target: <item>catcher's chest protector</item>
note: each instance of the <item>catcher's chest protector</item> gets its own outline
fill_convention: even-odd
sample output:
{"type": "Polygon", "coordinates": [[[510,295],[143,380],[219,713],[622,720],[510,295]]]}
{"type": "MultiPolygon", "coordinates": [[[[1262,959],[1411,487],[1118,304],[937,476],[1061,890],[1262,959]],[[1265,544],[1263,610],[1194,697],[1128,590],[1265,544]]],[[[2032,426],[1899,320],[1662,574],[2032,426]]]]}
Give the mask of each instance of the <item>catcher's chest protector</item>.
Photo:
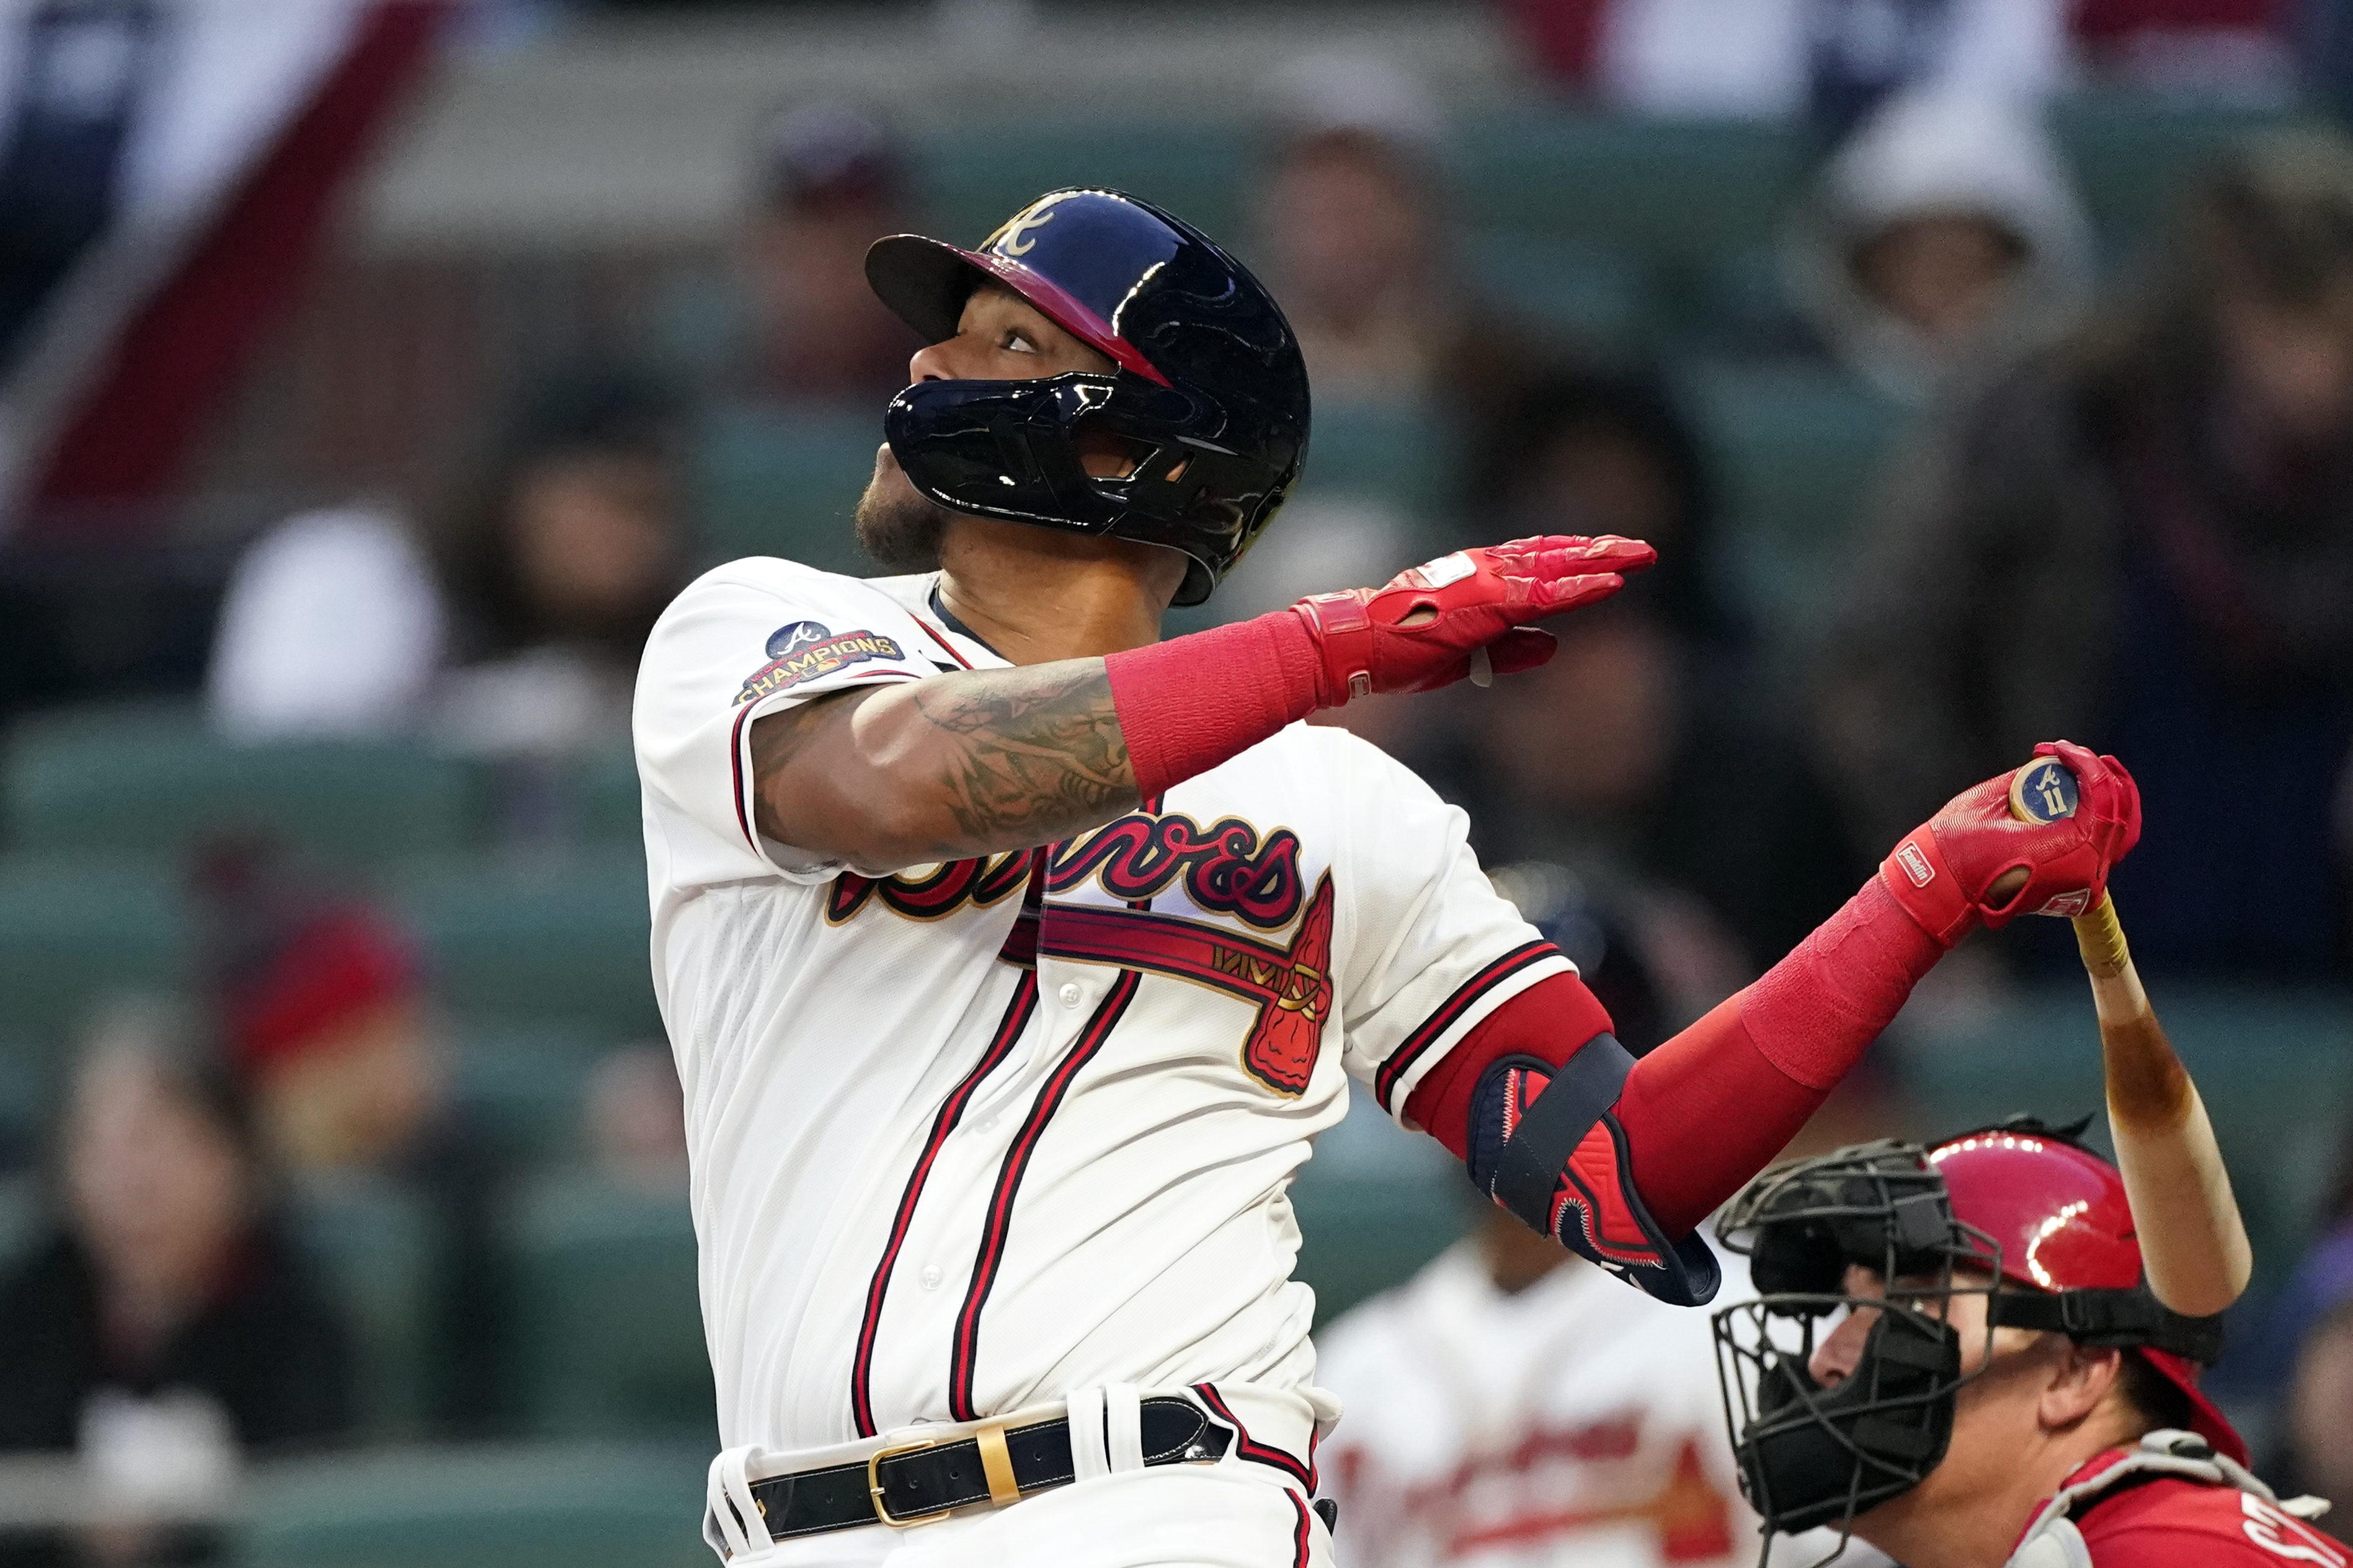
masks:
{"type": "Polygon", "coordinates": [[[2073,1512],[2133,1478],[2158,1475],[2181,1478],[2204,1485],[2233,1488],[2278,1513],[2298,1520],[2316,1519],[2330,1506],[2318,1498],[2300,1497],[2282,1501],[2271,1488],[2241,1465],[2215,1453],[2204,1438],[2180,1430],[2162,1429],[2145,1434],[2138,1448],[2123,1455],[2113,1463],[2057,1493],[2042,1507],[2004,1568],[2094,1568],[2094,1558],[2073,1518],[2073,1512]]]}

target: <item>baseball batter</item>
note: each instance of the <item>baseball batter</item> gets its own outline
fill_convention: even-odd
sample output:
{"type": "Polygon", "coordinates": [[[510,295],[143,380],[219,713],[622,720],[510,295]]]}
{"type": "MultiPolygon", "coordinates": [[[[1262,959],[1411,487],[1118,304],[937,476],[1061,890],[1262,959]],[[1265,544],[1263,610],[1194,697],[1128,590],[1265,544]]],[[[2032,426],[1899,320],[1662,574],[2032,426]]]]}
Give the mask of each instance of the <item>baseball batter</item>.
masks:
{"type": "Polygon", "coordinates": [[[1322,595],[1260,618],[1162,642],[1163,611],[1203,600],[1274,516],[1306,456],[1309,390],[1294,337],[1274,300],[1230,256],[1181,220],[1116,192],[1070,189],[1031,202],[976,251],[897,236],[870,252],[872,285],[923,337],[858,520],[868,550],[912,574],[862,582],[760,557],[712,570],[678,597],[649,641],[634,709],[653,910],[653,978],[685,1086],[702,1299],[724,1449],[713,1463],[705,1537],[739,1563],[1328,1563],[1331,1523],[1313,1507],[1318,1442],[1340,1412],[1317,1384],[1286,1185],[1356,1080],[1395,1117],[1441,1140],[1500,1204],[1638,1288],[1678,1304],[1708,1300],[1717,1268],[1693,1227],[1779,1149],[1948,944],[1973,928],[2095,890],[2137,832],[2137,796],[2116,765],[2069,747],[2084,807],[2063,822],[2017,822],[1997,780],[1955,800],[1826,926],[1760,982],[1634,1065],[1570,965],[1492,890],[1465,846],[1463,817],[1376,749],[1304,718],[1357,696],[1504,676],[1550,656],[1537,622],[1613,593],[1652,552],[1625,539],[1540,538],[1451,554],[1375,589],[1322,595]],[[1987,888],[2020,866],[2026,885],[1997,905],[1987,888]]]}

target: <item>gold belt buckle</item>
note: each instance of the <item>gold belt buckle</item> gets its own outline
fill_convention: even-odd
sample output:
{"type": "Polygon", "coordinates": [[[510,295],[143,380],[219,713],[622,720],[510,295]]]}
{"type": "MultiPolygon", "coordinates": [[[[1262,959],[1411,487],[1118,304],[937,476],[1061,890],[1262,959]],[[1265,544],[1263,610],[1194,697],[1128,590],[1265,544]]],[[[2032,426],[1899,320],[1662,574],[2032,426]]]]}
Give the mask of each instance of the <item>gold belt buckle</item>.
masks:
{"type": "Polygon", "coordinates": [[[875,1514],[882,1524],[896,1528],[908,1528],[936,1521],[946,1517],[954,1510],[944,1509],[923,1514],[901,1517],[892,1515],[884,1498],[884,1488],[879,1474],[880,1464],[887,1458],[938,1446],[938,1439],[925,1438],[881,1449],[870,1458],[867,1467],[870,1496],[875,1514]]]}

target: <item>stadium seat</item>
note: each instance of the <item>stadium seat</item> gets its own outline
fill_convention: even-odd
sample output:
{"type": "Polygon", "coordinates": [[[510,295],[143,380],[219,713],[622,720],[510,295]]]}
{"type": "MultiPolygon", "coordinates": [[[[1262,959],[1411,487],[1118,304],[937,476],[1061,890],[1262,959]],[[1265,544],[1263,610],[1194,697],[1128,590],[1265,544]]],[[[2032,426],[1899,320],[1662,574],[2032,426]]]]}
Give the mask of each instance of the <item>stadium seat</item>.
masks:
{"type": "Polygon", "coordinates": [[[385,1451],[283,1464],[260,1473],[248,1490],[248,1520],[235,1534],[229,1560],[240,1568],[710,1568],[712,1558],[699,1533],[708,1447],[559,1446],[385,1451]]]}
{"type": "Polygon", "coordinates": [[[392,899],[424,935],[432,956],[434,989],[445,1005],[469,1018],[578,1026],[584,1038],[606,1043],[659,1033],[649,966],[649,906],[642,851],[630,847],[603,849],[546,863],[491,864],[442,860],[406,865],[390,875],[392,899]]]}
{"type": "Polygon", "coordinates": [[[652,1436],[715,1441],[715,1407],[700,1313],[695,1236],[685,1200],[651,1197],[584,1177],[553,1179],[522,1196],[511,1217],[509,1245],[517,1279],[521,1405],[527,1430],[546,1436],[652,1436]]]}
{"type": "Polygon", "coordinates": [[[1711,443],[1719,484],[1729,583],[1760,624],[1779,630],[1817,626],[1836,602],[1847,549],[1864,518],[1880,466],[1904,417],[1901,410],[1864,386],[1828,367],[1804,363],[1698,366],[1685,379],[1693,412],[1711,443]]]}
{"type": "Polygon", "coordinates": [[[354,1175],[301,1184],[291,1205],[292,1231],[335,1294],[352,1331],[358,1355],[361,1436],[372,1440],[416,1436],[424,1424],[427,1356],[431,1353],[430,1303],[437,1261],[430,1217],[413,1195],[388,1182],[354,1175]]]}
{"type": "Polygon", "coordinates": [[[634,752],[624,746],[593,753],[578,761],[570,776],[571,826],[575,839],[582,844],[639,847],[643,842],[640,789],[634,752]]]}
{"type": "Polygon", "coordinates": [[[7,1274],[46,1228],[46,1200],[39,1179],[28,1173],[0,1177],[0,1275],[7,1274]]]}
{"type": "Polygon", "coordinates": [[[155,859],[120,855],[19,855],[0,858],[0,1033],[13,1044],[56,1049],[100,1002],[121,992],[166,990],[179,983],[186,973],[187,942],[177,868],[155,859]]]}
{"type": "Polygon", "coordinates": [[[1628,254],[1552,237],[1509,232],[1476,236],[1467,244],[1473,274],[1495,305],[1525,317],[1572,344],[1622,348],[1640,344],[1651,330],[1644,269],[1628,254]]]}
{"type": "Polygon", "coordinates": [[[596,1033],[570,1029],[493,1025],[460,1025],[456,1030],[456,1091],[459,1101],[505,1155],[519,1160],[543,1163],[572,1158],[579,1152],[586,1080],[599,1054],[613,1043],[596,1033]]]}
{"type": "Polygon", "coordinates": [[[1597,248],[1628,252],[1659,265],[1699,267],[1724,254],[1768,242],[1805,174],[1801,131],[1735,120],[1677,120],[1586,113],[1546,108],[1497,111],[1467,119],[1459,129],[1459,206],[1471,225],[1483,231],[1547,236],[1597,248]]]}
{"type": "Polygon", "coordinates": [[[80,709],[22,719],[10,732],[5,772],[5,842],[17,850],[135,852],[177,858],[195,841],[217,831],[254,830],[290,848],[342,863],[363,863],[459,847],[474,834],[478,815],[469,766],[413,744],[343,742],[238,746],[211,734],[195,706],[169,703],[80,709]]]}
{"type": "Polygon", "coordinates": [[[881,409],[836,412],[744,403],[721,405],[705,416],[695,434],[691,461],[701,547],[706,564],[753,555],[782,556],[827,570],[862,574],[873,569],[858,550],[852,525],[855,505],[872,472],[881,435],[881,409]]]}
{"type": "Polygon", "coordinates": [[[1405,406],[1334,401],[1315,406],[1307,458],[1296,491],[1301,498],[1364,497],[1400,510],[1425,526],[1447,512],[1456,462],[1452,440],[1444,424],[1429,412],[1405,406]]]}
{"type": "Polygon", "coordinates": [[[2169,222],[2196,174],[2225,151],[2254,132],[2281,121],[2276,111],[2255,107],[2116,95],[2093,95],[2063,101],[2053,111],[2052,122],[2095,229],[2113,243],[2129,237],[2151,237],[2169,222]]]}
{"type": "Polygon", "coordinates": [[[1229,121],[1202,121],[1175,124],[1033,121],[1026,119],[977,132],[965,128],[928,139],[918,150],[928,232],[966,246],[976,245],[1021,205],[1048,190],[1069,185],[1109,186],[1155,203],[1243,252],[1247,250],[1249,138],[1229,121]]]}

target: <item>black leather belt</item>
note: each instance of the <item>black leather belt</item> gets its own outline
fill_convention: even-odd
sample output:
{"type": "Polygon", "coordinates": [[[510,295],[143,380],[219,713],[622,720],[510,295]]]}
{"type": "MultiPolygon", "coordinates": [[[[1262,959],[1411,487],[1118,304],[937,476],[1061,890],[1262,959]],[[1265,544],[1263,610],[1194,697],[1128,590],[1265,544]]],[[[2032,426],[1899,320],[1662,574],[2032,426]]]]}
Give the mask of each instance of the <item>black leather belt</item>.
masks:
{"type": "MultiPolygon", "coordinates": [[[[976,1435],[948,1441],[913,1440],[882,1447],[867,1460],[783,1475],[751,1484],[768,1534],[776,1541],[876,1523],[902,1526],[929,1521],[959,1508],[988,1501],[1003,1507],[1028,1494],[1071,1482],[1075,1477],[1069,1421],[1059,1416],[1012,1428],[984,1425],[976,1435]]],[[[1146,1467],[1216,1460],[1225,1454],[1233,1436],[1189,1401],[1170,1395],[1140,1400],[1140,1429],[1146,1467]]]]}

